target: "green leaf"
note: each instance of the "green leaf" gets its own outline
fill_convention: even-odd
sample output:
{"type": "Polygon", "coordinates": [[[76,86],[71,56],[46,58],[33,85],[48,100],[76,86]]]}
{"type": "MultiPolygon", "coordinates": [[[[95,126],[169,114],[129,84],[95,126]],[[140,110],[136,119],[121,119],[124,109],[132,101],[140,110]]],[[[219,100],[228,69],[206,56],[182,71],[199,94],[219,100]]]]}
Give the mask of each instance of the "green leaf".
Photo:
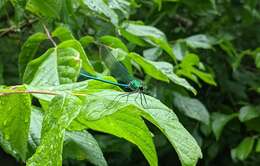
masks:
{"type": "MultiPolygon", "coordinates": [[[[87,160],[94,164],[95,165],[99,166],[103,166],[107,165],[100,148],[96,141],[92,135],[86,131],[79,132],[77,131],[65,131],[65,136],[63,148],[63,158],[66,159],[87,160]]],[[[40,144],[41,132],[43,117],[43,115],[39,109],[34,108],[31,115],[30,133],[29,138],[29,146],[30,144],[32,150],[35,151],[37,147],[40,144]]]]}
{"type": "Polygon", "coordinates": [[[246,139],[245,137],[241,143],[240,141],[240,144],[235,148],[231,150],[231,155],[234,160],[238,159],[239,160],[244,160],[248,157],[251,152],[253,148],[254,143],[255,141],[253,137],[246,137],[246,139]]]}
{"type": "Polygon", "coordinates": [[[211,115],[212,121],[212,130],[217,140],[219,140],[221,134],[224,127],[227,123],[239,115],[235,113],[233,114],[229,114],[229,115],[216,112],[215,112],[211,115]]]}
{"type": "Polygon", "coordinates": [[[63,26],[59,26],[59,27],[55,29],[52,33],[53,38],[54,37],[58,37],[60,41],[63,41],[61,42],[68,40],[73,40],[74,38],[73,34],[72,33],[67,27],[63,26]]]}
{"type": "Polygon", "coordinates": [[[30,155],[32,155],[35,151],[37,147],[40,144],[41,132],[43,118],[43,114],[39,108],[33,107],[32,111],[31,112],[30,130],[29,135],[29,139],[28,139],[30,150],[31,150],[30,155]]]}
{"type": "Polygon", "coordinates": [[[260,139],[257,140],[256,148],[256,152],[260,152],[260,139]]]}
{"type": "MultiPolygon", "coordinates": [[[[5,151],[10,154],[18,160],[26,161],[27,147],[28,136],[29,130],[29,126],[31,110],[31,99],[29,94],[21,94],[1,95],[1,91],[0,94],[0,115],[1,113],[0,120],[0,142],[1,146],[4,150],[5,151]]],[[[24,86],[18,86],[20,87],[16,87],[16,90],[25,90],[24,86]]],[[[9,88],[5,90],[10,90],[9,88]]]]}
{"type": "Polygon", "coordinates": [[[43,121],[43,125],[41,133],[41,139],[40,144],[37,149],[35,154],[26,161],[28,166],[34,165],[32,166],[46,166],[44,165],[61,166],[62,164],[62,153],[65,130],[70,124],[73,119],[77,116],[80,111],[81,107],[81,102],[78,98],[71,96],[56,96],[51,102],[49,108],[45,114],[43,121]]]}
{"type": "Polygon", "coordinates": [[[126,21],[121,25],[121,29],[119,29],[123,32],[121,34],[127,39],[132,42],[139,45],[144,46],[145,44],[145,42],[147,42],[155,46],[158,46],[168,53],[175,61],[175,57],[173,53],[172,49],[168,43],[165,34],[156,28],[151,26],[142,25],[134,23],[127,21],[126,21]],[[139,39],[135,38],[138,37],[139,37],[139,39]]]}
{"type": "Polygon", "coordinates": [[[99,40],[100,42],[113,48],[119,48],[126,52],[128,52],[128,48],[126,46],[119,38],[111,36],[103,36],[99,38],[99,40]]]}
{"type": "Polygon", "coordinates": [[[183,59],[187,52],[187,49],[185,43],[184,43],[181,41],[177,41],[173,46],[173,52],[176,57],[176,59],[181,61],[183,59]]]}
{"type": "Polygon", "coordinates": [[[87,56],[85,52],[83,46],[82,48],[81,43],[76,40],[69,40],[65,41],[58,45],[58,48],[65,48],[69,47],[73,48],[78,51],[80,55],[80,59],[82,60],[82,66],[84,70],[91,74],[95,75],[96,73],[87,56]]]}
{"type": "Polygon", "coordinates": [[[2,58],[0,61],[0,85],[4,84],[4,80],[3,76],[4,70],[4,65],[2,61],[2,58]]]}
{"type": "Polygon", "coordinates": [[[196,54],[191,53],[187,53],[182,61],[180,65],[181,69],[179,69],[177,70],[177,74],[182,75],[188,78],[189,78],[200,85],[198,81],[196,76],[197,76],[205,82],[211,85],[217,86],[216,85],[216,83],[212,75],[212,74],[207,73],[196,68],[195,66],[199,67],[204,64],[200,63],[199,58],[196,54]]]}
{"type": "Polygon", "coordinates": [[[197,93],[195,89],[184,79],[179,77],[175,74],[173,72],[173,67],[170,63],[164,62],[157,62],[148,60],[139,55],[135,53],[130,53],[127,55],[143,68],[146,73],[152,77],[159,80],[167,82],[170,80],[178,85],[185,87],[186,89],[191,91],[195,94],[197,93]]]}
{"type": "Polygon", "coordinates": [[[143,55],[145,58],[146,59],[154,61],[158,59],[158,58],[162,53],[162,49],[157,47],[153,48],[147,49],[143,51],[143,55]]]}
{"type": "MultiPolygon", "coordinates": [[[[169,140],[175,149],[178,155],[183,166],[188,166],[195,165],[202,156],[200,148],[193,137],[189,133],[181,124],[175,114],[158,100],[149,96],[146,96],[147,104],[145,108],[142,106],[140,97],[136,98],[138,94],[133,94],[128,97],[128,101],[126,104],[127,97],[122,97],[119,102],[114,103],[112,109],[110,104],[113,103],[115,99],[115,97],[122,93],[115,92],[111,91],[101,91],[101,92],[93,94],[87,98],[89,102],[88,103],[80,114],[77,120],[81,122],[71,125],[79,129],[85,129],[81,124],[83,120],[84,121],[93,121],[104,118],[112,118],[115,112],[125,110],[131,112],[135,110],[139,110],[142,116],[151,122],[159,128],[165,135],[169,140]]],[[[105,126],[110,123],[114,124],[112,120],[108,123],[104,123],[105,126]]],[[[108,128],[112,131],[114,129],[108,128]]]]}
{"type": "Polygon", "coordinates": [[[260,68],[260,51],[256,53],[255,62],[257,68],[260,68]]]}
{"type": "Polygon", "coordinates": [[[76,131],[66,131],[65,135],[64,148],[63,153],[63,157],[66,159],[87,160],[97,166],[107,166],[107,163],[97,142],[95,139],[89,132],[85,131],[80,132],[76,131]]]}
{"type": "Polygon", "coordinates": [[[245,106],[240,109],[239,114],[239,119],[241,122],[245,122],[258,117],[260,116],[260,106],[256,106],[248,105],[249,106],[245,106]]]}
{"type": "Polygon", "coordinates": [[[76,82],[78,76],[80,71],[81,66],[81,62],[79,52],[72,48],[67,47],[69,48],[61,48],[49,49],[45,54],[34,60],[29,63],[26,69],[24,76],[24,82],[35,86],[54,85],[76,82]]]}
{"type": "Polygon", "coordinates": [[[94,37],[87,35],[88,36],[83,36],[85,37],[80,38],[80,42],[83,48],[84,48],[95,41],[94,37]]]}
{"type": "Polygon", "coordinates": [[[191,36],[185,39],[186,42],[189,47],[194,48],[199,48],[208,49],[212,48],[211,43],[212,43],[208,36],[202,34],[198,34],[198,35],[191,36]]]}
{"type": "Polygon", "coordinates": [[[110,8],[115,9],[113,10],[118,10],[123,14],[125,18],[128,18],[130,14],[131,10],[130,12],[131,3],[133,3],[126,0],[109,0],[108,3],[110,8]]]}
{"type": "MultiPolygon", "coordinates": [[[[89,128],[99,131],[108,133],[125,139],[129,141],[138,146],[148,161],[151,166],[156,166],[158,161],[157,162],[157,157],[155,149],[150,132],[144,122],[141,118],[137,113],[134,108],[128,107],[109,116],[103,117],[102,119],[95,121],[88,121],[84,116],[82,112],[79,117],[76,119],[81,122],[80,123],[85,125],[89,128]]],[[[84,110],[94,110],[90,107],[95,105],[91,103],[90,102],[90,106],[84,107],[84,110]]],[[[86,116],[90,113],[86,114],[85,112],[85,116],[86,116]]]]}
{"type": "Polygon", "coordinates": [[[26,9],[33,13],[37,15],[42,16],[53,18],[59,18],[59,16],[62,4],[62,0],[28,0],[27,4],[26,5],[26,9]]]}
{"type": "Polygon", "coordinates": [[[185,96],[184,96],[180,94],[175,92],[174,94],[174,98],[173,100],[174,104],[178,109],[180,111],[185,114],[185,115],[189,117],[197,120],[202,122],[203,123],[207,125],[209,125],[210,120],[209,118],[209,114],[206,108],[205,107],[199,100],[185,96]]]}
{"type": "Polygon", "coordinates": [[[163,73],[174,83],[178,85],[182,86],[188,90],[189,90],[195,94],[196,96],[197,92],[196,89],[193,88],[185,79],[178,76],[173,72],[173,68],[172,64],[168,63],[169,62],[165,62],[161,61],[163,62],[151,62],[155,67],[163,73]]]}
{"type": "Polygon", "coordinates": [[[98,13],[98,14],[102,14],[104,15],[111,20],[112,23],[116,26],[118,26],[118,15],[109,7],[107,3],[104,2],[106,1],[100,0],[81,0],[82,4],[89,8],[91,10],[98,13]]]}
{"type": "Polygon", "coordinates": [[[39,32],[30,36],[23,45],[19,55],[18,57],[19,57],[18,63],[19,65],[19,74],[21,78],[22,78],[27,65],[34,57],[37,51],[40,44],[43,40],[47,39],[47,36],[43,33],[39,32]]]}
{"type": "Polygon", "coordinates": [[[128,56],[142,67],[147,74],[154,78],[162,81],[169,82],[169,79],[168,78],[160,69],[156,68],[156,66],[152,63],[154,62],[145,59],[139,55],[135,53],[129,53],[128,56]]]}

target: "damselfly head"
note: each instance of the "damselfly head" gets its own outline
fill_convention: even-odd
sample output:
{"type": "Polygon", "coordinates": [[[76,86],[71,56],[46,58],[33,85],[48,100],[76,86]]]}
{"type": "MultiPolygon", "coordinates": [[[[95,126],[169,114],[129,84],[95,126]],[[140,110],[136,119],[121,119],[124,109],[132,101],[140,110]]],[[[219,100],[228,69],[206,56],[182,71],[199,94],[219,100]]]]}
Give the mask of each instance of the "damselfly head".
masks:
{"type": "Polygon", "coordinates": [[[143,91],[143,85],[142,81],[138,80],[132,80],[129,84],[129,88],[134,91],[139,90],[143,91]]]}

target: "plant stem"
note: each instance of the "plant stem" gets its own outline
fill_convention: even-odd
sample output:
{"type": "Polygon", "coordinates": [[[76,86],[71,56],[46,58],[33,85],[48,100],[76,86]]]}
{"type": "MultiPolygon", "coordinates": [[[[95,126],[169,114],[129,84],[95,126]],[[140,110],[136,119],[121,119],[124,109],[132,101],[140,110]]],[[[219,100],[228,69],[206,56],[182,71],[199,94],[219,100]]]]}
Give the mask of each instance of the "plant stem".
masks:
{"type": "Polygon", "coordinates": [[[43,27],[46,33],[49,40],[51,41],[55,48],[57,45],[53,39],[49,31],[45,25],[43,23],[43,27]]]}
{"type": "MultiPolygon", "coordinates": [[[[15,94],[38,94],[53,95],[60,95],[60,93],[50,91],[42,90],[15,90],[17,91],[2,92],[0,90],[0,96],[5,96],[15,94]]],[[[79,96],[86,96],[87,94],[76,93],[72,93],[72,95],[79,96]]]]}
{"type": "Polygon", "coordinates": [[[33,90],[25,90],[21,91],[23,90],[17,90],[19,91],[4,92],[0,92],[0,96],[3,96],[15,94],[24,94],[22,93],[29,94],[40,94],[55,95],[59,95],[58,93],[47,91],[33,90]]]}

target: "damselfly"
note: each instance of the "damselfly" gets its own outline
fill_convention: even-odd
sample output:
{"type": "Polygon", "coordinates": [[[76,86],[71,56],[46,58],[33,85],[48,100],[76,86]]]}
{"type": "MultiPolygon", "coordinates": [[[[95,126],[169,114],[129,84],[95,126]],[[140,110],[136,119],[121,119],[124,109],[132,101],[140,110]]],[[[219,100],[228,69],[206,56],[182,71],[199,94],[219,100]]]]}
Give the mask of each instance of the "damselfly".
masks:
{"type": "Polygon", "coordinates": [[[118,101],[123,97],[127,97],[126,103],[128,100],[129,95],[138,93],[136,94],[135,100],[135,102],[140,95],[141,105],[144,107],[143,99],[147,106],[147,101],[145,96],[144,93],[144,89],[143,82],[140,80],[136,79],[132,76],[129,73],[125,66],[115,58],[111,52],[110,48],[108,48],[105,46],[100,46],[100,52],[102,59],[103,60],[110,71],[112,76],[114,76],[120,83],[107,80],[94,76],[91,75],[83,71],[80,72],[80,76],[90,79],[92,79],[106,83],[118,86],[125,90],[127,92],[126,93],[118,95],[114,100],[114,101],[118,101]]]}

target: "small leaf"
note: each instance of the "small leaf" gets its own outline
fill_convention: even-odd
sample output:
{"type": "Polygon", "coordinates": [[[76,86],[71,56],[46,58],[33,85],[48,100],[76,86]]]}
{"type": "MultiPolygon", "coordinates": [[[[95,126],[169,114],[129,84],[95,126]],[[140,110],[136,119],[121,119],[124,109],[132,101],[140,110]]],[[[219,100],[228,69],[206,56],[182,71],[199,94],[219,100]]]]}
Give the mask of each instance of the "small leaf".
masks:
{"type": "Polygon", "coordinates": [[[2,58],[0,61],[0,86],[4,84],[4,80],[3,76],[4,70],[4,65],[2,61],[2,58]]]}
{"type": "Polygon", "coordinates": [[[73,40],[74,38],[73,34],[72,33],[67,27],[63,26],[59,26],[59,27],[55,29],[52,33],[53,38],[54,37],[58,37],[60,41],[63,41],[61,42],[68,40],[73,40]]]}
{"type": "Polygon", "coordinates": [[[174,104],[178,109],[180,111],[185,114],[185,115],[189,117],[197,120],[202,122],[203,123],[207,125],[209,125],[210,120],[209,119],[209,114],[206,108],[205,107],[199,100],[188,97],[175,92],[174,95],[174,101],[173,99],[174,104]]]}
{"type": "Polygon", "coordinates": [[[43,125],[41,133],[41,139],[40,144],[37,149],[35,154],[30,158],[27,161],[26,165],[31,166],[44,166],[48,165],[57,166],[62,166],[62,153],[65,130],[70,124],[73,119],[77,116],[80,111],[81,106],[81,102],[78,98],[71,96],[56,96],[51,102],[48,111],[44,114],[43,125]]]}
{"type": "Polygon", "coordinates": [[[247,105],[249,106],[245,106],[240,109],[239,114],[239,119],[241,122],[245,122],[258,117],[260,116],[260,106],[255,106],[247,105]]]}
{"type": "MultiPolygon", "coordinates": [[[[6,152],[14,157],[18,160],[26,161],[27,147],[27,145],[30,122],[31,106],[31,99],[29,94],[10,94],[12,95],[3,96],[5,95],[0,95],[0,112],[1,116],[0,117],[0,142],[1,146],[4,150],[6,152]]],[[[18,90],[25,90],[24,86],[20,86],[15,89],[18,90]]],[[[10,90],[9,88],[5,90],[10,90]]]]}
{"type": "Polygon", "coordinates": [[[86,6],[91,10],[98,13],[98,14],[102,14],[104,15],[111,20],[111,21],[116,27],[118,24],[118,15],[102,0],[82,0],[82,4],[86,6]]]}
{"type": "Polygon", "coordinates": [[[109,0],[108,3],[109,3],[109,7],[115,10],[118,10],[123,13],[124,17],[127,18],[128,18],[131,12],[130,10],[131,4],[133,2],[130,2],[126,0],[109,0]]]}
{"type": "Polygon", "coordinates": [[[260,152],[260,139],[257,140],[256,148],[256,152],[260,152]]]}
{"type": "Polygon", "coordinates": [[[186,48],[187,50],[185,43],[181,42],[179,42],[177,41],[173,46],[173,52],[176,57],[176,59],[181,61],[184,57],[185,56],[187,51],[186,48]]]}
{"type": "Polygon", "coordinates": [[[126,46],[121,40],[116,37],[110,36],[103,36],[99,38],[99,40],[100,42],[113,48],[119,48],[126,52],[128,52],[128,48],[126,46]]]}
{"type": "Polygon", "coordinates": [[[153,48],[147,49],[143,51],[143,55],[145,58],[146,59],[153,61],[157,60],[158,58],[162,53],[162,49],[157,47],[153,48]]]}
{"type": "Polygon", "coordinates": [[[145,59],[139,55],[135,53],[132,53],[128,54],[128,56],[142,67],[147,74],[154,78],[162,81],[169,82],[169,80],[165,74],[159,69],[154,66],[153,62],[145,59]]]}
{"type": "Polygon", "coordinates": [[[66,159],[85,160],[87,160],[93,164],[97,166],[107,166],[106,160],[105,160],[101,150],[97,142],[93,136],[89,133],[86,131],[80,131],[82,132],[74,131],[66,131],[65,135],[64,148],[63,153],[63,157],[66,159]]]}
{"type": "Polygon", "coordinates": [[[177,70],[177,74],[182,75],[188,78],[189,78],[200,85],[198,81],[196,76],[197,76],[205,82],[211,85],[215,85],[216,87],[216,83],[214,79],[212,74],[208,73],[207,73],[196,68],[195,66],[200,67],[201,65],[199,58],[196,54],[191,53],[187,53],[182,61],[180,65],[180,66],[182,68],[177,70]]]}
{"type": "Polygon", "coordinates": [[[154,66],[162,72],[174,83],[178,85],[182,86],[188,90],[189,90],[195,94],[196,96],[197,92],[196,89],[193,88],[185,79],[178,76],[173,72],[173,68],[172,64],[171,64],[167,62],[151,62],[154,66]]]}
{"type": "Polygon", "coordinates": [[[248,137],[244,138],[242,142],[235,148],[231,150],[231,155],[234,160],[238,159],[239,160],[244,160],[248,157],[251,152],[253,148],[254,143],[255,141],[253,137],[248,137]]]}
{"type": "Polygon", "coordinates": [[[257,68],[260,68],[260,51],[256,53],[255,62],[257,68]]]}
{"type": "Polygon", "coordinates": [[[30,130],[28,142],[29,142],[29,146],[31,150],[30,155],[32,155],[35,151],[37,147],[40,144],[41,132],[43,118],[43,114],[39,108],[34,107],[31,113],[30,130]]]}
{"type": "Polygon", "coordinates": [[[195,35],[187,38],[185,40],[188,46],[190,46],[192,48],[199,48],[210,49],[211,47],[211,42],[208,36],[201,34],[197,34],[199,35],[195,35]]]}
{"type": "Polygon", "coordinates": [[[85,37],[80,38],[80,42],[83,48],[87,47],[89,44],[94,43],[95,40],[94,37],[87,35],[88,36],[83,36],[85,37]]]}
{"type": "Polygon", "coordinates": [[[27,4],[26,5],[26,9],[33,13],[37,15],[42,16],[53,18],[59,18],[60,10],[61,10],[62,2],[61,0],[28,0],[27,4]]]}
{"type": "Polygon", "coordinates": [[[227,123],[239,115],[235,113],[234,114],[230,114],[228,115],[216,112],[211,115],[212,119],[212,130],[217,140],[219,140],[221,134],[224,127],[227,123]]]}
{"type": "Polygon", "coordinates": [[[34,57],[37,51],[40,44],[43,40],[47,39],[47,36],[43,33],[38,32],[40,33],[36,33],[30,36],[23,45],[20,53],[18,57],[19,57],[18,63],[19,65],[19,73],[21,78],[22,78],[27,65],[34,57]]]}
{"type": "Polygon", "coordinates": [[[96,73],[86,54],[83,47],[82,48],[81,43],[76,40],[68,40],[66,41],[65,41],[58,45],[58,48],[66,48],[70,47],[73,48],[78,51],[80,55],[80,59],[82,60],[82,66],[84,70],[91,74],[95,75],[96,73]]]}

